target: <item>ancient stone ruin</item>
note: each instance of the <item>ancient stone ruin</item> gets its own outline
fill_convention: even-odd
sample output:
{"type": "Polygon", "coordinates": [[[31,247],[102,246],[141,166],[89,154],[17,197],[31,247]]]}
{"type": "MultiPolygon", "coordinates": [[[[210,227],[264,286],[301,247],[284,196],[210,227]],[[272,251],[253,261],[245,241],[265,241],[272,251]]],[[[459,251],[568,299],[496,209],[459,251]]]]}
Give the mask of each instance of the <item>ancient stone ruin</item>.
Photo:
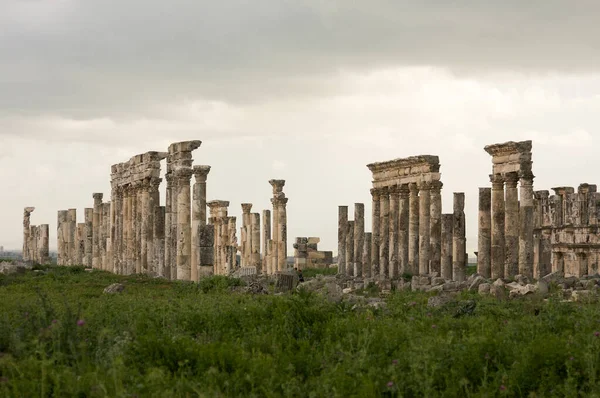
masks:
{"type": "Polygon", "coordinates": [[[192,152],[201,147],[201,141],[185,141],[170,145],[167,152],[149,152],[135,156],[111,167],[111,200],[105,203],[103,193],[93,193],[94,207],[85,210],[85,222],[77,224],[76,209],[58,211],[58,265],[83,265],[120,274],[142,273],[173,279],[197,281],[201,277],[214,274],[229,275],[241,266],[248,275],[260,272],[271,274],[287,269],[287,226],[286,205],[288,200],[283,192],[284,180],[269,180],[273,190],[273,225],[271,226],[271,210],[263,211],[263,246],[261,246],[261,222],[259,213],[250,213],[253,204],[242,203],[241,240],[238,244],[236,217],[228,214],[229,201],[221,200],[207,201],[207,177],[212,167],[205,165],[193,165],[192,152]],[[161,161],[166,159],[166,193],[164,206],[160,204],[161,161]],[[239,251],[241,262],[237,261],[239,251]],[[191,185],[192,176],[196,181],[191,185]]]}
{"type": "MultiPolygon", "coordinates": [[[[241,226],[237,231],[237,218],[229,214],[229,200],[207,200],[207,179],[211,166],[193,164],[192,153],[201,146],[200,140],[170,144],[167,152],[146,152],[111,167],[111,200],[105,202],[103,193],[93,193],[93,207],[84,209],[84,222],[78,224],[76,208],[58,211],[58,265],[79,265],[123,274],[142,273],[176,279],[196,281],[207,275],[277,275],[284,287],[290,285],[287,258],[287,199],[283,191],[285,180],[272,179],[272,208],[258,213],[252,213],[252,203],[242,203],[241,226]],[[166,202],[160,205],[161,163],[166,160],[166,202]]],[[[366,165],[372,173],[372,232],[365,232],[365,204],[355,203],[353,219],[349,219],[349,206],[338,206],[338,273],[362,283],[361,278],[379,281],[399,280],[413,275],[412,286],[418,290],[429,284],[451,281],[464,285],[467,264],[464,193],[453,193],[453,212],[442,213],[440,162],[437,156],[421,155],[366,165]]],[[[557,272],[574,278],[597,273],[600,256],[600,196],[595,185],[584,183],[577,187],[556,187],[552,196],[546,190],[533,191],[532,141],[511,142],[485,146],[485,151],[492,156],[491,187],[479,187],[477,272],[481,278],[538,279],[557,272]]],[[[30,226],[30,216],[35,208],[27,207],[24,214],[23,259],[42,263],[48,261],[48,225],[30,226]]],[[[319,238],[298,237],[294,245],[295,265],[298,269],[329,266],[333,261],[332,251],[318,251],[319,238]]]]}
{"type": "Polygon", "coordinates": [[[31,226],[30,221],[31,213],[36,209],[33,207],[24,207],[23,226],[23,246],[22,255],[23,261],[44,264],[49,263],[49,224],[44,224],[37,226],[31,226]]]}
{"type": "Polygon", "coordinates": [[[320,238],[316,237],[297,237],[294,246],[294,252],[295,268],[302,270],[306,268],[325,268],[333,264],[333,253],[330,251],[318,251],[318,245],[320,242],[320,238]]]}
{"type": "Polygon", "coordinates": [[[354,220],[348,220],[348,206],[339,206],[338,243],[338,262],[339,272],[351,276],[373,278],[396,278],[404,274],[423,275],[437,273],[448,279],[464,280],[466,265],[464,199],[464,193],[454,193],[454,210],[452,214],[442,214],[441,190],[442,186],[439,160],[437,156],[424,155],[371,164],[367,166],[373,174],[372,203],[372,233],[366,233],[364,227],[364,203],[355,203],[354,220]]]}

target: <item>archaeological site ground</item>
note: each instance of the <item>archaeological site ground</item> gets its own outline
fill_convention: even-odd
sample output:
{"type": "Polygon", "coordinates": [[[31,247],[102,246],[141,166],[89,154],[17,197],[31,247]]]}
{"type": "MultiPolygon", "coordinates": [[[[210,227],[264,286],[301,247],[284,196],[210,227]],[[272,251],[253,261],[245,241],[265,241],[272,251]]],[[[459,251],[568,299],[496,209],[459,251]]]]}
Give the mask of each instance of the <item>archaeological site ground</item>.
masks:
{"type": "Polygon", "coordinates": [[[111,193],[92,193],[93,207],[83,209],[83,219],[78,220],[77,209],[58,210],[56,235],[46,224],[30,225],[34,206],[24,208],[23,233],[23,262],[0,260],[0,395],[10,397],[44,396],[131,397],[229,396],[260,397],[387,397],[600,396],[600,230],[600,194],[592,182],[573,187],[559,185],[548,190],[535,190],[533,158],[534,141],[496,143],[483,149],[490,155],[490,187],[479,187],[477,264],[469,264],[466,249],[465,193],[452,192],[453,208],[446,212],[442,208],[443,185],[440,159],[434,155],[421,155],[367,164],[372,174],[371,204],[339,205],[337,254],[320,246],[320,237],[294,237],[293,263],[288,261],[287,204],[284,179],[269,179],[272,208],[252,213],[252,203],[241,204],[240,225],[227,199],[206,199],[211,165],[193,165],[192,153],[202,145],[198,140],[171,144],[166,152],[155,151],[137,155],[110,168],[111,193]],[[166,162],[165,204],[161,204],[161,161],[166,162]],[[57,264],[50,264],[49,241],[57,240],[57,264]],[[365,226],[365,211],[372,211],[372,225],[365,226]]]}

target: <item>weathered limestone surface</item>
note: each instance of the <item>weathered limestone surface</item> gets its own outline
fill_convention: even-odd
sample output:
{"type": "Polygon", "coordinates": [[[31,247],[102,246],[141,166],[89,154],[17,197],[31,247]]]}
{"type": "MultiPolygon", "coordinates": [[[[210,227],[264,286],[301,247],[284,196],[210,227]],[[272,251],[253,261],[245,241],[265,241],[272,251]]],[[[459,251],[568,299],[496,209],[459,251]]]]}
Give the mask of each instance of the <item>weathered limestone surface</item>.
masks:
{"type": "Polygon", "coordinates": [[[491,278],[491,188],[479,188],[479,206],[478,229],[478,245],[477,268],[477,272],[482,276],[486,278],[491,278]]]}
{"type": "Polygon", "coordinates": [[[442,206],[441,189],[443,185],[441,181],[435,181],[431,183],[430,224],[430,258],[429,273],[441,273],[441,222],[442,206]]]}
{"type": "Polygon", "coordinates": [[[465,197],[464,193],[454,193],[453,233],[453,281],[462,282],[465,280],[466,270],[466,230],[464,209],[465,203],[465,197]]]}
{"type": "Polygon", "coordinates": [[[412,183],[408,185],[410,190],[409,203],[409,235],[408,252],[409,272],[417,276],[419,272],[419,222],[420,224],[419,215],[419,203],[418,188],[416,183],[412,183]]]}
{"type": "Polygon", "coordinates": [[[441,232],[442,236],[441,255],[441,277],[450,280],[452,279],[453,271],[453,236],[454,214],[442,214],[441,221],[441,232]]]}
{"type": "Polygon", "coordinates": [[[511,276],[519,274],[519,203],[517,186],[518,180],[518,174],[515,172],[506,173],[505,206],[505,269],[504,274],[511,276]]]}
{"type": "Polygon", "coordinates": [[[390,226],[389,199],[389,188],[383,186],[380,190],[380,248],[379,261],[380,271],[379,276],[382,278],[389,278],[389,266],[390,226]]]}
{"type": "Polygon", "coordinates": [[[272,179],[269,182],[273,188],[273,197],[271,200],[273,207],[273,239],[275,243],[275,253],[272,254],[275,256],[276,271],[282,271],[287,269],[287,212],[286,207],[288,200],[283,192],[283,189],[285,185],[285,180],[280,180],[272,179]]]}
{"type": "Polygon", "coordinates": [[[271,210],[263,210],[263,222],[262,220],[263,228],[263,248],[262,269],[265,274],[271,274],[272,270],[269,269],[268,258],[267,253],[268,255],[268,250],[269,242],[272,238],[271,231],[271,210]]]}
{"type": "Polygon", "coordinates": [[[419,185],[420,194],[419,213],[419,274],[424,275],[429,274],[430,244],[430,211],[431,201],[430,192],[431,184],[428,182],[424,182],[419,185]]]}
{"type": "Polygon", "coordinates": [[[357,277],[362,277],[363,273],[363,256],[365,233],[365,228],[364,213],[365,211],[363,203],[355,203],[354,220],[354,231],[353,235],[354,239],[354,246],[353,251],[354,257],[353,268],[353,274],[357,277]]]}
{"type": "MultiPolygon", "coordinates": [[[[99,269],[101,264],[100,245],[100,228],[103,194],[101,193],[94,193],[93,196],[94,201],[92,226],[93,230],[92,263],[92,268],[99,269]]],[[[69,250],[67,247],[67,253],[69,250]]]]}
{"type": "Polygon", "coordinates": [[[374,188],[370,190],[372,197],[372,237],[371,260],[371,276],[374,277],[380,275],[380,218],[381,214],[380,203],[380,194],[378,189],[374,188]]]}
{"type": "Polygon", "coordinates": [[[207,194],[207,177],[210,171],[211,167],[207,165],[198,165],[193,167],[193,172],[195,179],[195,183],[193,189],[192,216],[191,235],[192,244],[191,249],[191,281],[199,281],[198,267],[201,265],[200,260],[200,244],[199,240],[200,228],[206,224],[207,194]]]}
{"type": "Polygon", "coordinates": [[[399,186],[392,186],[390,189],[389,212],[389,262],[388,260],[389,270],[388,274],[390,278],[394,278],[398,276],[399,270],[399,238],[398,234],[399,224],[399,186]]]}
{"type": "Polygon", "coordinates": [[[399,267],[399,275],[410,271],[409,264],[409,224],[410,226],[409,217],[409,189],[407,184],[401,184],[399,191],[399,214],[398,233],[399,245],[398,249],[399,267]]]}
{"type": "Polygon", "coordinates": [[[330,251],[318,251],[318,243],[320,242],[320,238],[316,237],[298,237],[294,245],[295,253],[295,266],[298,270],[302,270],[306,268],[329,268],[333,262],[333,253],[330,251]]]}
{"type": "Polygon", "coordinates": [[[493,279],[504,278],[505,250],[505,214],[504,191],[504,178],[500,175],[491,175],[490,178],[492,183],[491,200],[492,213],[491,224],[491,275],[493,279]]]}
{"type": "Polygon", "coordinates": [[[337,259],[338,267],[338,272],[341,274],[346,274],[346,238],[348,226],[348,206],[338,206],[338,255],[337,259]]]}
{"type": "Polygon", "coordinates": [[[350,276],[354,276],[354,264],[355,260],[354,255],[354,221],[348,221],[347,225],[346,242],[346,264],[345,266],[346,270],[346,274],[350,276]]]}

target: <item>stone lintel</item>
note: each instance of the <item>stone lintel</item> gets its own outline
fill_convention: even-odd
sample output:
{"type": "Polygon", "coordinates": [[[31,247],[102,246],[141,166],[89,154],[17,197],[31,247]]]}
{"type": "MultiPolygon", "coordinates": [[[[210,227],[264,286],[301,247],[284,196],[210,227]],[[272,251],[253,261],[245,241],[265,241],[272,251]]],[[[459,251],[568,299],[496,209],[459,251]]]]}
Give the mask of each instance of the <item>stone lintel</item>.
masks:
{"type": "Polygon", "coordinates": [[[173,143],[169,146],[168,151],[169,155],[173,155],[182,152],[191,152],[197,149],[202,145],[202,141],[198,140],[193,140],[191,141],[185,141],[173,143]]]}
{"type": "Polygon", "coordinates": [[[387,179],[377,179],[373,180],[373,188],[381,188],[413,183],[419,184],[422,183],[440,181],[441,177],[441,173],[427,173],[423,174],[417,174],[409,176],[405,176],[401,177],[400,176],[385,178],[387,179]]]}
{"type": "Polygon", "coordinates": [[[532,148],[532,141],[530,140],[517,142],[511,141],[503,143],[494,144],[485,146],[484,149],[486,152],[492,156],[501,156],[515,154],[526,154],[531,152],[532,148]]]}
{"type": "Polygon", "coordinates": [[[207,206],[210,208],[228,207],[230,204],[230,202],[229,201],[219,200],[215,200],[207,202],[207,206]]]}

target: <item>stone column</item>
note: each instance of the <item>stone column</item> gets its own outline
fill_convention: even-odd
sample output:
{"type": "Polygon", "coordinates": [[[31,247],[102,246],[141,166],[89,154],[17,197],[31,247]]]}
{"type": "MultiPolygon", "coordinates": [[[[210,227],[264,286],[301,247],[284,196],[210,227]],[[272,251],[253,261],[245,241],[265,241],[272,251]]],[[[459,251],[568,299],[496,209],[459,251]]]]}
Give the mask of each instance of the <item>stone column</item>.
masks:
{"type": "Polygon", "coordinates": [[[372,237],[371,260],[371,277],[378,277],[380,273],[380,218],[381,214],[380,203],[380,190],[375,188],[370,190],[372,197],[372,237]]]}
{"type": "Polygon", "coordinates": [[[84,247],[84,258],[83,263],[85,267],[90,268],[92,267],[92,263],[93,255],[92,257],[93,237],[93,208],[84,208],[84,222],[85,226],[84,231],[85,242],[84,247]]]}
{"type": "Polygon", "coordinates": [[[443,185],[440,181],[433,181],[431,187],[430,221],[430,273],[437,273],[441,275],[441,222],[442,206],[441,189],[443,185]]]}
{"type": "Polygon", "coordinates": [[[209,276],[215,273],[214,272],[214,225],[205,225],[200,227],[199,236],[199,250],[200,266],[198,270],[199,279],[205,276],[209,276]]]}
{"type": "Polygon", "coordinates": [[[519,253],[519,272],[523,275],[533,278],[533,210],[534,206],[533,199],[533,180],[534,176],[530,174],[521,175],[520,185],[521,193],[520,208],[520,218],[519,253]]]}
{"type": "Polygon", "coordinates": [[[389,259],[388,263],[389,267],[389,278],[396,278],[399,274],[399,241],[398,237],[399,221],[399,186],[391,186],[389,192],[390,192],[389,207],[389,259]]]}
{"type": "Polygon", "coordinates": [[[173,174],[169,169],[170,167],[169,162],[169,158],[168,156],[167,170],[165,177],[167,182],[166,186],[165,205],[165,223],[164,232],[165,236],[164,259],[164,275],[167,279],[171,279],[171,263],[170,263],[172,248],[171,225],[173,221],[173,215],[172,211],[173,201],[175,194],[174,184],[175,178],[173,174]]]}
{"type": "Polygon", "coordinates": [[[504,191],[504,179],[502,175],[497,174],[489,176],[492,183],[491,200],[492,215],[491,222],[491,277],[495,279],[504,277],[504,266],[505,256],[504,252],[505,246],[505,214],[504,191]]]}
{"type": "Polygon", "coordinates": [[[178,206],[177,221],[178,225],[177,232],[177,280],[191,280],[191,200],[190,195],[191,189],[190,182],[192,174],[192,170],[187,168],[183,168],[176,171],[177,185],[177,200],[178,206]]]}
{"type": "Polygon", "coordinates": [[[101,213],[103,194],[101,193],[93,193],[94,204],[93,211],[92,227],[93,231],[92,262],[92,267],[95,269],[99,269],[101,264],[100,249],[100,229],[101,213]]]}
{"type": "Polygon", "coordinates": [[[234,271],[237,267],[237,254],[236,221],[236,217],[232,216],[228,218],[228,226],[227,230],[228,234],[228,245],[226,253],[227,259],[226,264],[227,271],[227,275],[234,271]]]}
{"type": "Polygon", "coordinates": [[[191,261],[191,280],[195,282],[199,280],[198,270],[201,265],[200,258],[200,243],[199,239],[200,233],[200,228],[206,225],[206,210],[207,206],[206,202],[207,188],[207,175],[209,174],[211,167],[206,165],[198,165],[193,167],[193,173],[195,177],[195,183],[193,189],[192,218],[191,235],[192,244],[191,261]]]}
{"type": "Polygon", "coordinates": [[[491,188],[479,188],[479,201],[478,224],[478,245],[477,268],[477,272],[485,278],[491,278],[491,188]]]}
{"type": "Polygon", "coordinates": [[[213,225],[213,251],[214,275],[220,275],[221,270],[220,267],[220,220],[218,216],[218,201],[212,201],[207,203],[210,210],[210,214],[209,223],[213,225]]]}
{"type": "Polygon", "coordinates": [[[442,214],[441,221],[441,237],[442,235],[441,244],[441,277],[448,280],[452,280],[453,269],[453,234],[454,214],[442,214]]]}
{"type": "Polygon", "coordinates": [[[261,258],[260,254],[261,248],[261,242],[260,237],[261,233],[260,228],[260,213],[252,213],[250,216],[251,245],[250,250],[251,250],[250,257],[250,266],[253,266],[257,268],[257,273],[260,273],[261,263],[261,258]]]}
{"type": "Polygon", "coordinates": [[[40,236],[40,244],[38,249],[39,251],[39,260],[41,264],[50,264],[49,249],[49,224],[43,224],[39,226],[40,230],[39,232],[40,236]]]}
{"type": "Polygon", "coordinates": [[[371,250],[372,248],[372,233],[365,233],[365,236],[363,250],[363,278],[371,278],[371,264],[370,264],[372,256],[371,250]]]}
{"type": "Polygon", "coordinates": [[[250,217],[252,207],[252,203],[241,203],[242,211],[242,217],[241,240],[241,266],[249,266],[250,262],[252,241],[251,243],[250,217]]]}
{"type": "MultiPolygon", "coordinates": [[[[156,225],[157,221],[156,217],[160,217],[163,224],[165,218],[158,214],[156,209],[160,207],[160,195],[159,188],[162,181],[161,178],[154,177],[150,179],[148,215],[149,221],[148,221],[147,244],[147,254],[149,269],[149,275],[158,276],[158,261],[156,247],[157,241],[156,234],[157,230],[156,225]]],[[[162,247],[161,252],[165,249],[162,247]]],[[[161,246],[165,244],[161,242],[161,246]]],[[[115,258],[114,254],[112,257],[115,258]]]]}
{"type": "Polygon", "coordinates": [[[379,259],[380,271],[379,276],[382,278],[389,278],[389,240],[390,224],[389,201],[389,187],[384,187],[380,189],[380,246],[379,259]]]}
{"type": "Polygon", "coordinates": [[[66,244],[65,235],[67,216],[67,211],[62,210],[58,211],[57,218],[57,265],[63,266],[66,265],[66,244]]]}
{"type": "Polygon", "coordinates": [[[454,203],[453,226],[453,280],[460,282],[465,281],[466,268],[466,241],[465,218],[464,210],[465,202],[465,197],[464,193],[454,193],[454,203]]]}
{"type": "Polygon", "coordinates": [[[151,212],[150,207],[150,182],[148,179],[144,179],[140,185],[140,212],[140,233],[139,258],[141,273],[147,274],[149,270],[148,251],[150,238],[151,240],[152,226],[150,216],[151,212]]]}
{"type": "Polygon", "coordinates": [[[68,245],[67,244],[68,258],[68,265],[76,265],[76,230],[77,228],[76,223],[77,218],[76,215],[76,209],[68,209],[67,217],[68,231],[68,235],[67,239],[68,245]]]}
{"type": "Polygon", "coordinates": [[[339,206],[338,209],[338,273],[344,275],[346,274],[346,238],[348,226],[348,206],[339,206]]]}
{"type": "Polygon", "coordinates": [[[419,203],[418,188],[416,183],[409,183],[409,223],[408,252],[409,272],[416,276],[419,272],[419,221],[419,203]]]}
{"type": "Polygon", "coordinates": [[[350,276],[354,276],[354,242],[354,221],[348,221],[347,225],[346,242],[346,266],[345,264],[346,271],[346,275],[350,276]]]}
{"type": "Polygon", "coordinates": [[[517,188],[518,176],[517,172],[512,172],[505,175],[505,182],[506,186],[505,191],[505,264],[504,275],[508,278],[516,276],[519,272],[519,201],[517,188]]]}
{"type": "Polygon", "coordinates": [[[156,275],[164,277],[165,275],[165,216],[166,206],[157,206],[153,209],[155,210],[154,223],[154,229],[153,233],[154,239],[154,257],[156,262],[155,269],[156,275]]]}
{"type": "Polygon", "coordinates": [[[271,210],[263,210],[263,222],[262,220],[263,226],[263,257],[262,261],[263,269],[263,273],[268,274],[272,273],[268,266],[267,259],[269,240],[271,240],[271,210]]]}
{"type": "Polygon", "coordinates": [[[142,209],[141,186],[141,181],[134,181],[132,184],[133,191],[132,198],[133,207],[132,205],[133,233],[133,241],[131,254],[136,274],[142,274],[141,251],[141,235],[142,217],[141,213],[142,209]]]}
{"type": "Polygon", "coordinates": [[[31,259],[29,253],[30,253],[30,249],[29,245],[30,241],[30,214],[36,209],[33,207],[24,207],[23,228],[23,242],[22,255],[23,261],[30,261],[31,259]]]}
{"type": "Polygon", "coordinates": [[[75,259],[74,263],[77,265],[84,265],[85,244],[84,246],[85,240],[85,223],[76,224],[75,252],[75,259]]]}
{"type": "Polygon", "coordinates": [[[364,214],[365,208],[363,203],[355,203],[354,218],[354,231],[353,235],[354,241],[354,246],[353,250],[354,258],[354,268],[353,272],[354,276],[359,277],[363,277],[363,256],[365,233],[365,229],[364,214]]]}
{"type": "Polygon", "coordinates": [[[273,197],[271,201],[273,205],[274,213],[273,211],[274,217],[273,221],[274,225],[274,239],[276,243],[277,251],[276,260],[277,258],[277,270],[281,271],[287,268],[287,218],[286,207],[288,200],[282,190],[285,185],[285,180],[270,180],[269,182],[273,188],[273,197]]]}
{"type": "Polygon", "coordinates": [[[102,209],[102,216],[101,227],[102,231],[101,236],[101,244],[102,269],[106,271],[111,271],[110,264],[110,234],[109,236],[110,228],[110,210],[111,206],[109,202],[103,204],[102,209]]]}
{"type": "Polygon", "coordinates": [[[409,189],[408,184],[401,184],[399,192],[399,217],[398,232],[399,246],[398,250],[399,264],[399,275],[401,275],[410,272],[409,261],[409,216],[410,212],[409,199],[409,189]]]}
{"type": "Polygon", "coordinates": [[[420,195],[419,210],[419,275],[425,275],[429,274],[430,239],[430,215],[431,199],[430,194],[431,182],[423,182],[419,184],[420,195]]]}

